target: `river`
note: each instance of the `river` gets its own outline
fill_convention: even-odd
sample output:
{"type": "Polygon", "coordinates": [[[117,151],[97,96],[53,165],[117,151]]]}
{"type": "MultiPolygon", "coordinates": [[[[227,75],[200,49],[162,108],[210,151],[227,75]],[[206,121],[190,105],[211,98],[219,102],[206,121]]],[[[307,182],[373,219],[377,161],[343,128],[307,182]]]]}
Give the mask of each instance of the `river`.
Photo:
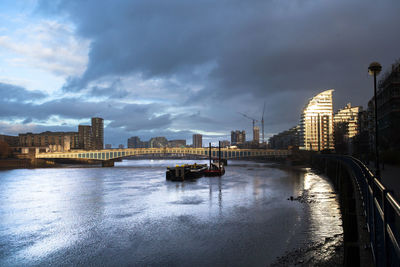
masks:
{"type": "Polygon", "coordinates": [[[90,266],[154,266],[167,265],[196,266],[200,265],[253,266],[308,264],[323,263],[339,257],[343,231],[337,196],[328,180],[310,169],[291,169],[279,168],[270,164],[245,161],[230,161],[222,178],[203,178],[188,182],[173,182],[165,180],[166,166],[195,162],[188,160],[125,160],[110,168],[92,167],[88,168],[80,167],[38,169],[21,169],[0,171],[0,266],[64,266],[69,265],[90,266]]]}

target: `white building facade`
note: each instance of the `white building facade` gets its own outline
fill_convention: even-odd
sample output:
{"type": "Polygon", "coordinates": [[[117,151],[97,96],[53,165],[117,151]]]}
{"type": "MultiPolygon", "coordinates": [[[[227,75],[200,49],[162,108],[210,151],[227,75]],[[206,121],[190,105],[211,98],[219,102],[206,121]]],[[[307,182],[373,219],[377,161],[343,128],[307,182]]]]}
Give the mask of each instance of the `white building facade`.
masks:
{"type": "Polygon", "coordinates": [[[310,99],[303,110],[300,123],[300,149],[317,151],[326,150],[334,150],[333,127],[333,107],[332,94],[334,90],[330,89],[322,92],[310,99]]]}

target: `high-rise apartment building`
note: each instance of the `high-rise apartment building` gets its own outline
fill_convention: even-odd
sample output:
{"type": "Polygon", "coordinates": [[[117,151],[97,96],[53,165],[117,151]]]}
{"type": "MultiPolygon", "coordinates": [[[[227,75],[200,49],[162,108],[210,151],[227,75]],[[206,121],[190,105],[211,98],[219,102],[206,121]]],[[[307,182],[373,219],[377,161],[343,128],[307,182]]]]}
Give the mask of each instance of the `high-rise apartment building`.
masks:
{"type": "Polygon", "coordinates": [[[96,117],[91,119],[92,126],[86,125],[80,125],[78,126],[79,148],[82,149],[88,150],[93,149],[100,150],[104,148],[104,126],[103,119],[101,118],[96,118],[96,117]]]}
{"type": "Polygon", "coordinates": [[[193,134],[193,147],[197,148],[201,148],[202,146],[202,135],[200,134],[193,134]]]}
{"type": "Polygon", "coordinates": [[[320,93],[309,100],[302,112],[300,126],[300,149],[319,151],[329,149],[334,149],[333,134],[333,111],[332,94],[334,90],[332,89],[320,93]]]}
{"type": "Polygon", "coordinates": [[[257,144],[259,144],[260,138],[260,130],[258,126],[254,126],[253,129],[253,142],[257,144]]]}
{"type": "Polygon", "coordinates": [[[92,149],[92,127],[88,125],[79,125],[78,128],[78,134],[79,144],[79,148],[83,149],[88,150],[92,149]]]}
{"type": "Polygon", "coordinates": [[[91,129],[92,131],[92,149],[100,150],[104,148],[104,123],[102,118],[95,117],[91,119],[92,125],[91,129]]]}

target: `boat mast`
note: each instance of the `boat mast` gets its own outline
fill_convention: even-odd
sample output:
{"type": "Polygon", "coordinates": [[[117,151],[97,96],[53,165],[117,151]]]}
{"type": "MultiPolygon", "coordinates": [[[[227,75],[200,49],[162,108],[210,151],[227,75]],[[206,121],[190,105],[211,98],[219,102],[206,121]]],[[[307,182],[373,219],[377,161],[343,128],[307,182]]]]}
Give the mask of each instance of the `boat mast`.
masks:
{"type": "Polygon", "coordinates": [[[219,170],[221,170],[221,145],[219,140],[219,144],[218,155],[219,156],[218,163],[219,170]]]}
{"type": "Polygon", "coordinates": [[[211,142],[209,142],[209,168],[211,171],[211,142]]]}

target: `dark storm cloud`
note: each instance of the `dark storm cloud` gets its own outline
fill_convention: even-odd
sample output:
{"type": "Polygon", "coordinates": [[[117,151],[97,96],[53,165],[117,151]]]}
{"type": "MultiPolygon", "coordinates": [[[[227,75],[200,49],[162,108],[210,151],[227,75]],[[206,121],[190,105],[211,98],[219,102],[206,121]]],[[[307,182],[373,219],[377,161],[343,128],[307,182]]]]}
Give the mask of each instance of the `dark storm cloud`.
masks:
{"type": "MultiPolygon", "coordinates": [[[[173,77],[184,83],[195,78],[197,71],[209,65],[213,66],[203,80],[196,80],[203,88],[183,103],[181,107],[197,105],[203,110],[201,115],[187,114],[174,122],[185,128],[209,130],[240,128],[250,123],[237,115],[237,111],[259,116],[263,101],[267,102],[266,120],[269,132],[280,131],[297,123],[301,109],[309,98],[321,91],[334,87],[336,108],[350,102],[363,106],[372,95],[371,80],[367,75],[368,63],[377,59],[386,68],[399,57],[400,37],[398,33],[400,1],[387,0],[378,2],[370,0],[336,1],[311,0],[307,1],[172,1],[82,1],[74,0],[46,1],[42,0],[38,10],[47,14],[64,15],[76,25],[78,34],[91,40],[88,68],[81,77],[70,77],[63,89],[70,91],[77,91],[87,88],[89,83],[105,77],[120,77],[139,74],[143,79],[160,79],[173,77]],[[247,101],[238,101],[242,95],[248,96],[247,101]]],[[[90,94],[123,98],[127,92],[116,82],[107,88],[93,86],[89,91],[90,94]]],[[[173,122],[170,116],[155,117],[149,111],[145,120],[135,117],[145,128],[157,123],[168,125],[173,122]]],[[[113,118],[112,126],[134,130],[139,128],[124,118],[118,118],[111,113],[103,112],[104,116],[113,118]]],[[[177,86],[167,90],[186,92],[184,86],[177,86]]]]}
{"type": "Polygon", "coordinates": [[[42,1],[42,9],[50,10],[60,13],[66,13],[77,26],[79,34],[92,40],[88,69],[82,77],[71,77],[65,88],[71,90],[79,90],[86,86],[88,82],[107,75],[122,75],[138,72],[149,78],[170,76],[178,73],[189,74],[195,66],[215,61],[217,63],[211,77],[220,91],[239,93],[245,90],[261,95],[282,90],[306,90],[336,86],[348,86],[347,90],[359,90],[353,80],[358,78],[353,76],[363,74],[370,60],[377,57],[388,63],[395,59],[400,41],[399,35],[393,34],[400,23],[400,17],[396,15],[400,5],[399,1],[383,1],[379,3],[368,1],[258,1],[243,2],[239,1],[116,1],[110,2],[109,1],[58,1],[56,5],[50,5],[48,1],[42,1]]]}
{"type": "Polygon", "coordinates": [[[17,101],[22,102],[28,101],[28,102],[37,100],[41,99],[45,97],[45,94],[42,93],[38,91],[29,91],[22,87],[10,84],[2,83],[0,83],[0,96],[2,101],[6,101],[15,102],[17,101]]]}

